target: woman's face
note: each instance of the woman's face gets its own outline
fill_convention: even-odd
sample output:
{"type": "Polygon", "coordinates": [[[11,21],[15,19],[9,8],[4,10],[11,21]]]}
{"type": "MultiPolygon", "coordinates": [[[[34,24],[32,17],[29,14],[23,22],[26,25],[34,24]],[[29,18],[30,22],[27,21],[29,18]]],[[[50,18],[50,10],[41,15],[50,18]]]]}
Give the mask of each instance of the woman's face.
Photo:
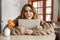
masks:
{"type": "Polygon", "coordinates": [[[25,10],[24,14],[26,19],[31,19],[33,17],[33,13],[31,8],[28,6],[26,8],[25,6],[25,10]]]}

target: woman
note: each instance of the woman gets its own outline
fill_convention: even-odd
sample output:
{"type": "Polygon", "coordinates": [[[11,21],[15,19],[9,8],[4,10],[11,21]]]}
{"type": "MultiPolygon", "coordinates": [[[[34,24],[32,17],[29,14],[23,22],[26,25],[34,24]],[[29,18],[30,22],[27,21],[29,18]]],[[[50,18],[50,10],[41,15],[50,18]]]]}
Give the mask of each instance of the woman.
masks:
{"type": "Polygon", "coordinates": [[[18,21],[19,17],[21,19],[37,19],[38,17],[38,16],[35,9],[34,8],[31,4],[25,4],[22,9],[21,11],[21,15],[20,15],[14,20],[17,27],[18,25],[18,21]]]}
{"type": "MultiPolygon", "coordinates": [[[[37,15],[36,11],[34,8],[31,4],[25,4],[23,7],[21,11],[21,15],[19,15],[19,17],[16,18],[16,19],[14,20],[15,21],[15,26],[18,26],[18,20],[20,18],[20,19],[37,19],[38,18],[38,15],[37,15]]],[[[25,34],[32,34],[33,31],[31,29],[28,29],[27,27],[25,31],[25,34]]],[[[24,34],[24,32],[22,31],[21,30],[24,30],[26,28],[22,27],[20,28],[21,29],[20,31],[21,31],[21,34],[24,34]]],[[[15,30],[19,35],[20,33],[18,33],[17,29],[19,29],[19,27],[14,28],[14,30],[12,30],[13,31],[15,30]],[[16,28],[18,28],[16,29],[16,28]]],[[[15,33],[14,34],[15,34],[15,33]]]]}
{"type": "Polygon", "coordinates": [[[22,8],[21,14],[21,18],[26,19],[37,19],[37,15],[36,11],[32,5],[31,4],[27,4],[23,6],[25,7],[22,8]]]}
{"type": "MultiPolygon", "coordinates": [[[[31,35],[31,34],[35,34],[35,35],[41,35],[41,34],[44,35],[47,34],[47,33],[50,34],[50,30],[48,32],[45,30],[49,26],[49,24],[47,26],[46,23],[42,21],[44,24],[41,25],[41,26],[39,26],[35,28],[32,30],[24,27],[17,27],[13,29],[12,31],[16,31],[17,33],[16,34],[30,34],[31,35]],[[41,27],[46,27],[41,29],[41,27]],[[44,25],[44,26],[42,26],[42,25],[44,25]],[[20,33],[19,32],[20,32],[20,33]],[[49,33],[48,33],[49,32],[49,33]]],[[[22,8],[21,15],[19,17],[17,17],[17,19],[15,20],[15,24],[17,24],[16,26],[18,26],[18,20],[20,17],[21,19],[37,19],[38,17],[37,13],[36,13],[36,11],[35,11],[34,7],[31,4],[26,4],[26,5],[24,5],[24,7],[22,8]]],[[[14,34],[15,34],[15,33],[14,34]]]]}

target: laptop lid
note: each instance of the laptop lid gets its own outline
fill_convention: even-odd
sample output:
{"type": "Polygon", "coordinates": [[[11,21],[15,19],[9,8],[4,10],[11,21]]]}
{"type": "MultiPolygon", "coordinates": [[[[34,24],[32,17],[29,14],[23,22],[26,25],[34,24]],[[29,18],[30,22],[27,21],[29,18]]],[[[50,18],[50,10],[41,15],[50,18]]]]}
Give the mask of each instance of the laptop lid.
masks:
{"type": "Polygon", "coordinates": [[[36,27],[34,26],[39,26],[40,24],[40,19],[18,19],[18,24],[19,26],[23,26],[29,28],[36,27]]]}

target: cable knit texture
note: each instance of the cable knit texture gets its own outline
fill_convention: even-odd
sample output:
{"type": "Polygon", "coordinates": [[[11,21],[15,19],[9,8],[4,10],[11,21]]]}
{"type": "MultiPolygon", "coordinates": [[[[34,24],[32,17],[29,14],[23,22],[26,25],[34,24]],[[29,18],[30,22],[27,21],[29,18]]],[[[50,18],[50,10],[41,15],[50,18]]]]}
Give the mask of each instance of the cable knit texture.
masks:
{"type": "Polygon", "coordinates": [[[44,22],[46,21],[41,21],[40,24],[40,26],[36,26],[32,28],[28,28],[23,26],[19,26],[12,29],[11,30],[11,34],[16,35],[48,35],[52,33],[55,33],[54,28],[53,29],[52,24],[48,23],[44,22]]]}

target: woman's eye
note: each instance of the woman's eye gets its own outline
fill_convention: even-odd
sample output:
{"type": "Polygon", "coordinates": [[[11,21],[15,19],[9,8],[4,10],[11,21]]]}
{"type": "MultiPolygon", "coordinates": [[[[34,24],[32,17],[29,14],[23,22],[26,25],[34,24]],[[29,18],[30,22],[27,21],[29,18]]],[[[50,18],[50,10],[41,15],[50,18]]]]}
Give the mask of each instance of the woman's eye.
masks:
{"type": "Polygon", "coordinates": [[[31,12],[32,12],[32,10],[28,10],[31,12]]]}
{"type": "Polygon", "coordinates": [[[26,9],[24,12],[34,12],[31,10],[27,11],[26,9]]]}
{"type": "Polygon", "coordinates": [[[27,10],[23,11],[26,12],[27,12],[27,10]]]}

